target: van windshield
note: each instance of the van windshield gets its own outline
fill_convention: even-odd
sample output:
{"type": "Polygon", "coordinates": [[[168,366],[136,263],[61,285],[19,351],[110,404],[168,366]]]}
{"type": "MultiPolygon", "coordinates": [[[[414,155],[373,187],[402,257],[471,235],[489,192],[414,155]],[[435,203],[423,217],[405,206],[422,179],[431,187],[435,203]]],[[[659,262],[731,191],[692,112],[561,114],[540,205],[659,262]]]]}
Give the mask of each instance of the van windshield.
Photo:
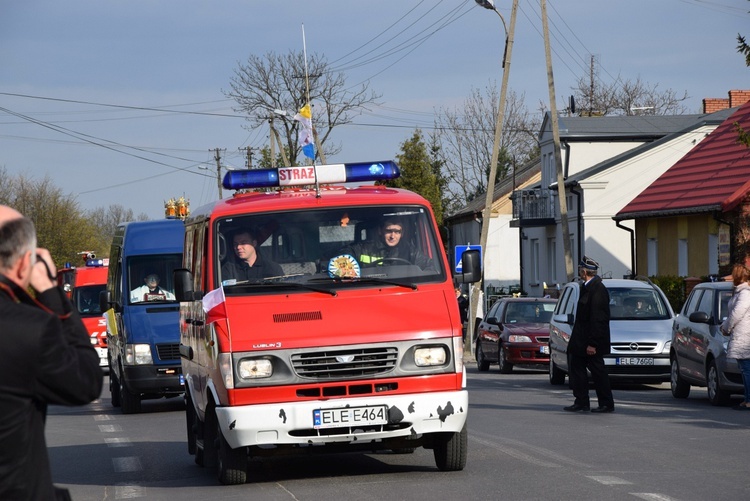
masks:
{"type": "Polygon", "coordinates": [[[344,207],[235,216],[218,220],[215,226],[216,287],[223,285],[227,294],[284,293],[295,290],[304,291],[312,287],[329,290],[346,287],[411,286],[419,283],[443,281],[446,273],[441,251],[428,208],[423,206],[393,206],[344,207]]]}
{"type": "Polygon", "coordinates": [[[638,288],[608,288],[610,299],[610,304],[611,320],[659,320],[671,318],[669,310],[661,296],[654,289],[638,288]]]}
{"type": "Polygon", "coordinates": [[[182,267],[182,255],[178,254],[133,256],[129,259],[127,265],[127,272],[130,303],[141,303],[146,304],[156,302],[164,302],[175,301],[173,278],[173,270],[182,267]]]}

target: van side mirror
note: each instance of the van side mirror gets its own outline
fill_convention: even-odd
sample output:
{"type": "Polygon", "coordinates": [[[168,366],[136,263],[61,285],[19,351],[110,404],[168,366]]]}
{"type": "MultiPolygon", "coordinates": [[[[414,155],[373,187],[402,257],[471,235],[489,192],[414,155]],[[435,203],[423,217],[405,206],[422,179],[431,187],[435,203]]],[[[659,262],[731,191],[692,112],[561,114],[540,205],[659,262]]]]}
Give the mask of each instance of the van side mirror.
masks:
{"type": "Polygon", "coordinates": [[[473,249],[469,250],[466,250],[461,256],[462,273],[455,275],[456,281],[460,283],[475,283],[481,279],[481,262],[479,250],[473,249]]]}
{"type": "Polygon", "coordinates": [[[194,291],[193,286],[193,277],[191,272],[186,269],[182,268],[173,270],[173,276],[175,288],[175,299],[180,302],[199,300],[203,298],[203,291],[194,291]]]}
{"type": "Polygon", "coordinates": [[[107,311],[115,305],[112,300],[110,291],[105,289],[105,290],[100,291],[98,301],[99,299],[99,307],[101,312],[103,313],[107,311]]]}

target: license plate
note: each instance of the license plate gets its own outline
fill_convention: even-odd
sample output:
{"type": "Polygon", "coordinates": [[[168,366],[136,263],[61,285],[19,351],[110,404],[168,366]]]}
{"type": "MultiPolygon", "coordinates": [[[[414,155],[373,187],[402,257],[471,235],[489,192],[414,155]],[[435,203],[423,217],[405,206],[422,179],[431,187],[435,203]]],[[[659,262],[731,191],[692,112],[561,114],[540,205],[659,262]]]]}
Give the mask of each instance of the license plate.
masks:
{"type": "Polygon", "coordinates": [[[549,350],[549,346],[540,346],[540,353],[543,354],[549,355],[550,351],[549,350]]]}
{"type": "Polygon", "coordinates": [[[383,406],[349,407],[330,409],[317,409],[313,411],[313,425],[315,429],[322,428],[378,425],[387,424],[388,420],[387,407],[383,406]]]}
{"type": "Polygon", "coordinates": [[[616,358],[616,365],[636,365],[643,366],[647,365],[654,366],[654,359],[649,357],[648,358],[644,357],[632,357],[626,358],[616,358]]]}

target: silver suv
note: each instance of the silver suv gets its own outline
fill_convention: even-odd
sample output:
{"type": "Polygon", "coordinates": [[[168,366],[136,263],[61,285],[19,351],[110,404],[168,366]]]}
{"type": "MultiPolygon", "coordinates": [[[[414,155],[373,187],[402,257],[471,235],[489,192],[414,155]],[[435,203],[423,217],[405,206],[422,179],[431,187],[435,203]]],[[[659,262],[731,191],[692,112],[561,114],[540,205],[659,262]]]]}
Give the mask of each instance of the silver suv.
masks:
{"type": "MultiPolygon", "coordinates": [[[[610,294],[610,318],[611,352],[603,357],[611,378],[644,382],[665,382],[670,380],[670,348],[674,313],[665,295],[655,284],[644,278],[643,280],[617,279],[606,279],[602,281],[610,294]]],[[[577,281],[564,285],[550,323],[550,335],[549,342],[550,354],[549,375],[550,383],[554,385],[563,384],[568,371],[567,348],[574,322],[581,284],[577,281]]]]}
{"type": "Polygon", "coordinates": [[[728,302],[733,292],[733,284],[729,282],[699,283],[692,291],[681,311],[674,320],[671,353],[671,388],[673,396],[677,398],[688,398],[691,385],[706,386],[709,400],[713,405],[724,405],[729,403],[731,394],[742,394],[744,390],[741,372],[736,362],[726,358],[726,349],[729,338],[721,333],[719,327],[727,315],[728,302]]]}

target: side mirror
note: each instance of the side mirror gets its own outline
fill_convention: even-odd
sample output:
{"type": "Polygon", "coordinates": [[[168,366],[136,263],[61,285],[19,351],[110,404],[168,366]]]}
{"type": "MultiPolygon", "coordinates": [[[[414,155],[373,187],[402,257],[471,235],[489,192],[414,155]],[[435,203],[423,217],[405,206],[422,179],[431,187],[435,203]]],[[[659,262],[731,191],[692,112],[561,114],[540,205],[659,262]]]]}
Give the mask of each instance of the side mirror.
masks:
{"type": "Polygon", "coordinates": [[[558,315],[554,315],[552,319],[554,322],[572,325],[574,324],[574,318],[573,314],[556,314],[558,315]]]}
{"type": "Polygon", "coordinates": [[[102,290],[99,294],[99,306],[101,313],[105,312],[111,308],[113,304],[111,299],[111,295],[109,290],[102,290]]]}
{"type": "Polygon", "coordinates": [[[193,286],[193,278],[192,274],[189,270],[183,268],[173,270],[173,276],[175,287],[175,296],[176,300],[182,302],[202,299],[203,295],[202,291],[194,291],[193,286]]]}
{"type": "Polygon", "coordinates": [[[705,312],[697,311],[690,314],[689,317],[690,322],[697,323],[701,323],[710,324],[710,316],[705,312]]]}
{"type": "Polygon", "coordinates": [[[496,326],[500,325],[499,319],[496,317],[490,317],[485,319],[485,322],[490,324],[492,325],[496,325],[496,326]]]}
{"type": "Polygon", "coordinates": [[[455,275],[457,282],[464,283],[475,283],[481,279],[481,262],[479,250],[473,249],[464,252],[461,257],[462,273],[455,275]]]}

